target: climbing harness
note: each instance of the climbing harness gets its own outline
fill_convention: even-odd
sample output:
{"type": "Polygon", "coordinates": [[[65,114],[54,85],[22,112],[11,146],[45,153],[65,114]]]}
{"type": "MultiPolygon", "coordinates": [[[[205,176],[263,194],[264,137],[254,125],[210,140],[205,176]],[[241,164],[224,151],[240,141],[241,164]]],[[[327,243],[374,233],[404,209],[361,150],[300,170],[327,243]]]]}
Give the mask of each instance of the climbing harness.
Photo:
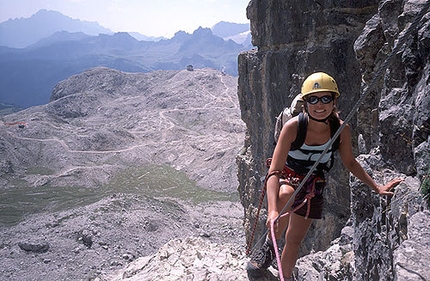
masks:
{"type": "MultiPolygon", "coordinates": [[[[368,94],[375,86],[385,70],[391,65],[395,54],[399,52],[401,47],[405,44],[406,39],[418,26],[419,22],[430,7],[430,0],[427,0],[420,12],[417,15],[405,32],[398,40],[390,54],[375,74],[370,82],[368,87],[365,88],[362,94],[341,125],[333,136],[329,141],[328,144],[320,156],[315,162],[292,195],[275,220],[272,220],[270,229],[272,237],[272,241],[275,249],[277,249],[275,233],[275,223],[282,217],[289,214],[285,211],[289,208],[297,194],[298,194],[317,167],[320,162],[331,147],[333,143],[337,138],[356,112],[363,101],[368,94]]],[[[282,174],[282,171],[275,171],[266,176],[264,187],[262,194],[263,200],[260,198],[259,208],[261,208],[262,202],[264,200],[265,190],[267,186],[267,181],[270,176],[282,174]]],[[[285,281],[282,272],[282,266],[279,255],[279,251],[275,250],[278,267],[279,276],[281,281],[285,281]]],[[[250,241],[248,244],[247,255],[250,252],[249,247],[252,243],[255,227],[254,227],[251,233],[250,241]]],[[[263,240],[269,231],[267,229],[265,233],[262,237],[263,240]]],[[[259,214],[259,209],[256,213],[259,214]]]]}
{"type": "MultiPolygon", "coordinates": [[[[252,237],[254,236],[260,211],[264,200],[267,189],[267,183],[269,178],[273,176],[281,177],[287,179],[296,179],[301,182],[306,177],[297,173],[285,165],[283,171],[276,170],[271,172],[266,175],[264,182],[264,187],[261,194],[257,211],[256,217],[256,221],[253,225],[251,236],[252,237]]],[[[321,181],[321,177],[312,174],[312,177],[308,177],[306,184],[309,188],[307,192],[303,201],[299,203],[294,209],[284,214],[287,215],[295,212],[298,210],[306,204],[307,204],[307,209],[305,217],[307,219],[310,213],[311,204],[310,200],[315,196],[315,186],[316,182],[321,181]]],[[[249,239],[246,255],[247,254],[248,256],[251,245],[252,239],[249,239]]],[[[269,169],[272,159],[270,158],[266,160],[266,165],[269,169]]]]}

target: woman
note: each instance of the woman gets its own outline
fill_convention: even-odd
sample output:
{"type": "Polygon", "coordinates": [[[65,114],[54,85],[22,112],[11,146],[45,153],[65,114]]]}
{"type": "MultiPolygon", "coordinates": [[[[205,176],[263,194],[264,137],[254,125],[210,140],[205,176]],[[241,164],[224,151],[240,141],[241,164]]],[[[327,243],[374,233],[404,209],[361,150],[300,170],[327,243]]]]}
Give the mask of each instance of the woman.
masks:
{"type": "MultiPolygon", "coordinates": [[[[274,222],[276,240],[280,239],[284,230],[288,227],[285,236],[285,244],[281,258],[282,274],[285,280],[294,280],[293,271],[299,252],[300,245],[314,219],[320,219],[322,215],[323,199],[322,193],[325,185],[324,174],[330,161],[333,148],[323,157],[321,163],[297,195],[291,208],[295,211],[278,219],[279,213],[289,200],[300,182],[323,152],[334,133],[332,124],[337,122],[338,126],[344,122],[337,117],[336,102],[340,94],[335,80],[327,74],[322,72],[318,72],[311,75],[304,81],[301,92],[304,103],[305,116],[307,120],[306,136],[303,144],[298,148],[293,145],[297,135],[299,123],[299,117],[292,118],[284,125],[275,148],[268,173],[267,183],[268,216],[266,225],[269,229],[273,220],[274,222]],[[301,204],[306,197],[309,202],[301,204]]],[[[346,125],[339,136],[338,149],[342,161],[346,168],[359,179],[380,195],[393,195],[391,189],[400,183],[402,179],[395,179],[384,185],[378,185],[364,170],[354,157],[352,149],[350,127],[346,125]]],[[[254,254],[247,266],[248,272],[252,275],[268,268],[275,257],[273,244],[269,234],[260,251],[254,254]]]]}

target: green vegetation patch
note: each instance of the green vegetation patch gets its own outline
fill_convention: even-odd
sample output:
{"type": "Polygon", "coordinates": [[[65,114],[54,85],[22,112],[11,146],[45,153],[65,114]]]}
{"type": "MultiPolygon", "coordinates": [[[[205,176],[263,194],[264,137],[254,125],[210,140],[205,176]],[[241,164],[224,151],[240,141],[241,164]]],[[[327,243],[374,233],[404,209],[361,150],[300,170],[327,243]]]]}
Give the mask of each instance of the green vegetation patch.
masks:
{"type": "Polygon", "coordinates": [[[158,198],[165,198],[178,199],[188,201],[195,203],[200,203],[212,201],[231,201],[237,199],[234,194],[212,191],[198,187],[195,182],[188,178],[186,174],[171,167],[163,165],[148,165],[150,166],[135,167],[124,170],[116,175],[112,181],[108,185],[107,190],[116,190],[119,192],[141,194],[149,197],[158,198]]]}
{"type": "Polygon", "coordinates": [[[55,172],[50,169],[45,167],[37,166],[32,166],[34,167],[29,167],[27,170],[27,174],[30,175],[53,175],[54,173],[55,172]]]}
{"type": "Polygon", "coordinates": [[[424,200],[428,203],[426,204],[430,205],[430,167],[429,165],[427,172],[427,174],[423,176],[422,182],[420,187],[421,195],[422,193],[424,200]]]}
{"type": "MultiPolygon", "coordinates": [[[[42,212],[48,210],[51,212],[57,212],[92,204],[106,197],[110,197],[114,194],[132,194],[140,197],[160,199],[167,204],[178,201],[194,203],[196,204],[213,201],[237,201],[237,194],[211,191],[198,187],[194,181],[190,180],[186,174],[168,166],[149,165],[140,167],[130,167],[116,174],[109,183],[99,188],[89,188],[74,186],[59,187],[48,184],[42,186],[34,187],[28,186],[26,182],[18,179],[14,183],[13,187],[2,190],[2,196],[0,196],[0,225],[13,225],[17,223],[27,214],[42,212]]],[[[49,175],[53,172],[47,168],[39,167],[32,167],[27,170],[27,174],[49,175]]]]}
{"type": "Polygon", "coordinates": [[[26,186],[18,187],[2,190],[2,195],[0,198],[0,225],[13,225],[17,223],[27,214],[35,213],[47,210],[54,212],[87,205],[95,202],[102,198],[103,194],[98,193],[98,189],[91,189],[73,186],[67,187],[55,187],[48,185],[37,187],[30,187],[26,186]]]}

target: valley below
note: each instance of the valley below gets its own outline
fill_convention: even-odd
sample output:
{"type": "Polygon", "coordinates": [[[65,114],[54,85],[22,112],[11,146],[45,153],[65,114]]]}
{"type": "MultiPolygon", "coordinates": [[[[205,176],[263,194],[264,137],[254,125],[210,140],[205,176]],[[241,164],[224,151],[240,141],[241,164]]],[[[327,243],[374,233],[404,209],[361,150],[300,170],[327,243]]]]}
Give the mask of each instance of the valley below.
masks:
{"type": "Polygon", "coordinates": [[[127,73],[105,68],[94,68],[60,82],[53,90],[50,103],[3,116],[0,131],[0,187],[2,195],[0,199],[0,227],[3,234],[0,243],[0,254],[3,266],[0,275],[1,280],[93,280],[123,267],[137,258],[155,253],[160,247],[172,239],[198,236],[211,242],[232,244],[239,248],[245,248],[243,226],[243,210],[237,195],[238,180],[235,158],[242,147],[245,136],[245,126],[241,120],[237,91],[237,78],[212,69],[196,69],[192,71],[157,71],[149,73],[127,73]]]}

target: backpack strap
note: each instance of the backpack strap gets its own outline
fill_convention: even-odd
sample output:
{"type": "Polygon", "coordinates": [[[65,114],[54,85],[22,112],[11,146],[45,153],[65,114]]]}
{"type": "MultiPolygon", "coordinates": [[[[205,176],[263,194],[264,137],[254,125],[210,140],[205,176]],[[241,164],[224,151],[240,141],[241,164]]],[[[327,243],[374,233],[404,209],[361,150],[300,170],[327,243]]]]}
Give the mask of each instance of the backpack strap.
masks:
{"type": "MultiPolygon", "coordinates": [[[[327,172],[329,172],[333,166],[334,164],[334,153],[337,149],[338,150],[340,143],[340,136],[338,136],[333,143],[331,149],[331,155],[330,164],[328,165],[323,165],[326,167],[320,167],[327,172]]],[[[331,137],[333,137],[335,133],[336,133],[340,126],[340,122],[338,118],[329,118],[329,122],[330,128],[331,137]]]]}
{"type": "Polygon", "coordinates": [[[308,120],[304,113],[302,112],[300,112],[298,116],[298,128],[296,138],[291,144],[291,146],[290,150],[296,150],[300,148],[303,144],[305,142],[307,130],[308,120]]]}
{"type": "MultiPolygon", "coordinates": [[[[331,134],[331,137],[333,137],[335,133],[336,133],[340,126],[340,122],[338,118],[331,118],[328,120],[329,122],[331,134]]],[[[332,150],[333,152],[337,150],[339,148],[340,142],[340,137],[339,135],[333,143],[332,146],[332,150]]]]}

